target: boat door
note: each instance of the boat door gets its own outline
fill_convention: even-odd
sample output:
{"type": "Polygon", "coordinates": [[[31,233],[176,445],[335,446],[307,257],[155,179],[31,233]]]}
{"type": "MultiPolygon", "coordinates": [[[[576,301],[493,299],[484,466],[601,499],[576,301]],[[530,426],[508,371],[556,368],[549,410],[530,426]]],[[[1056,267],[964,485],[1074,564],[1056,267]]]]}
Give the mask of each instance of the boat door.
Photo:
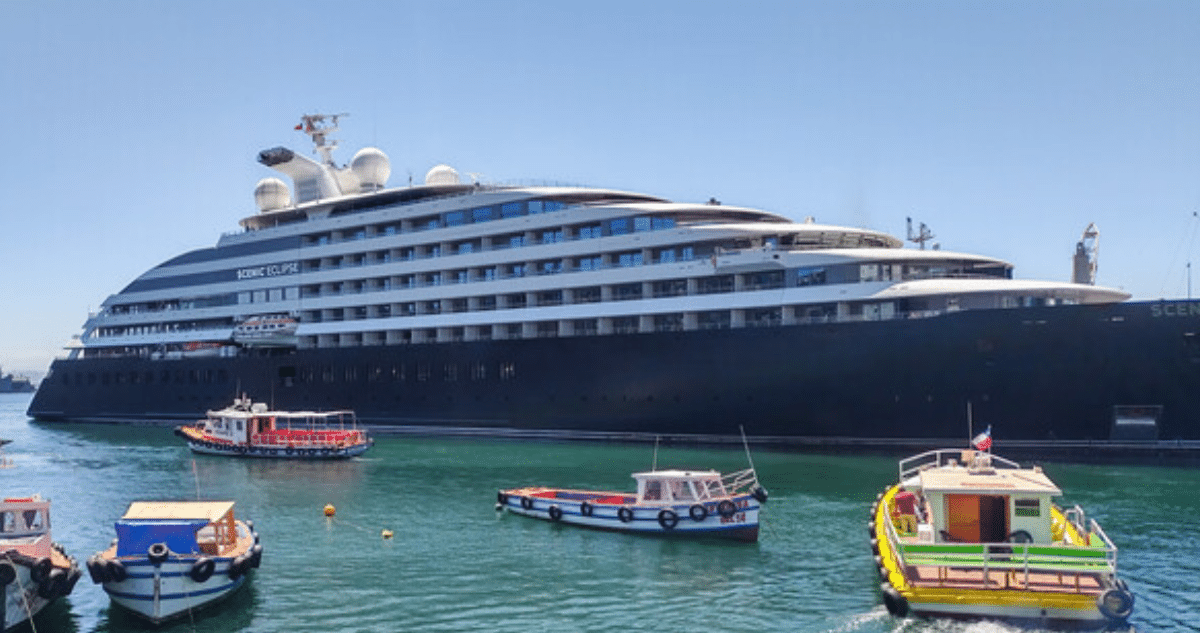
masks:
{"type": "Polygon", "coordinates": [[[1005,541],[1008,534],[1007,497],[992,495],[949,494],[945,496],[947,513],[946,530],[954,541],[992,543],[1005,541]]]}
{"type": "Polygon", "coordinates": [[[1006,541],[1008,537],[1007,497],[994,495],[980,495],[979,500],[979,517],[980,541],[987,543],[998,543],[1006,541]]]}

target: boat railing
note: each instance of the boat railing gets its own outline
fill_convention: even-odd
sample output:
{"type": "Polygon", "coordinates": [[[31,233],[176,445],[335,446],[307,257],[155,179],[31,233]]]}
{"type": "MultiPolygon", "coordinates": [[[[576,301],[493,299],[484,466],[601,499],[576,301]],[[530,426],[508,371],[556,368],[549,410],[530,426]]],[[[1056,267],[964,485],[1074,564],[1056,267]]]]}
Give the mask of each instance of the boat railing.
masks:
{"type": "Polygon", "coordinates": [[[726,474],[722,476],[722,483],[729,494],[736,494],[743,491],[749,491],[758,483],[755,470],[751,468],[726,474]]]}
{"type": "MultiPolygon", "coordinates": [[[[952,567],[958,570],[979,570],[986,574],[992,571],[1014,572],[1023,574],[1027,584],[1030,573],[1091,574],[1116,574],[1116,547],[1023,543],[961,543],[949,542],[927,543],[902,543],[894,541],[895,550],[903,568],[925,566],[952,567]]],[[[894,529],[889,529],[889,539],[893,538],[894,529]]]]}
{"type": "MultiPolygon", "coordinates": [[[[899,478],[902,483],[923,470],[955,464],[970,466],[971,461],[978,451],[971,449],[937,449],[904,459],[899,462],[899,478]]],[[[991,467],[995,467],[1017,469],[1021,468],[1021,464],[987,452],[991,467]]]]}

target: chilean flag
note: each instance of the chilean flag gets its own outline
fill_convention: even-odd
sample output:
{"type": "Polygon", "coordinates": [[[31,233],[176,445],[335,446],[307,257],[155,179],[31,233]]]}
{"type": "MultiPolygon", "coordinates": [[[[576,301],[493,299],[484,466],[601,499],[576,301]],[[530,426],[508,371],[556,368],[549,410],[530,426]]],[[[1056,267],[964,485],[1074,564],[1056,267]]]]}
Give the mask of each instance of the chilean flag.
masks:
{"type": "Polygon", "coordinates": [[[972,443],[977,450],[985,451],[989,451],[992,445],[991,426],[989,425],[986,430],[973,438],[972,443]]]}

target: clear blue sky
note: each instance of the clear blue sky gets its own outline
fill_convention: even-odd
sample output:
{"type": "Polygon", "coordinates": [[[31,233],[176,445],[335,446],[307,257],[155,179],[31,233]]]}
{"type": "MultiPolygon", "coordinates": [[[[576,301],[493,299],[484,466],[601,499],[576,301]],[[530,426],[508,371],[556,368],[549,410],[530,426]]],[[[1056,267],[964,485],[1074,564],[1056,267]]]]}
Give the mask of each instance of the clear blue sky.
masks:
{"type": "Polygon", "coordinates": [[[376,145],[390,155],[395,186],[443,161],[489,181],[549,180],[642,191],[684,201],[718,200],[803,217],[903,234],[907,215],[930,225],[943,249],[987,254],[1011,261],[1020,277],[1068,280],[1074,244],[1089,221],[1100,226],[1099,281],[1145,299],[1187,296],[1186,264],[1200,256],[1200,1],[700,2],[229,2],[71,2],[8,0],[0,3],[0,118],[4,123],[0,188],[0,365],[37,376],[103,300],[149,268],[185,250],[209,246],[254,210],[252,188],[271,172],[254,161],[258,150],[283,144],[307,153],[311,145],[294,127],[303,112],[346,112],[337,159],[344,162],[361,146],[376,145]]]}

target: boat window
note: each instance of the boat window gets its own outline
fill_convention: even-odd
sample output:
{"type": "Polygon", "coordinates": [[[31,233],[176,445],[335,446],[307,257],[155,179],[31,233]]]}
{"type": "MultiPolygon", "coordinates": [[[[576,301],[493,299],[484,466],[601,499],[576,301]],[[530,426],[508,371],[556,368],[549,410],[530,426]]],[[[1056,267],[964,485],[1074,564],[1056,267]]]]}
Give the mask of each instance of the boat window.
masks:
{"type": "Polygon", "coordinates": [[[609,235],[621,235],[629,232],[629,218],[619,218],[609,221],[609,235]]]}
{"type": "Polygon", "coordinates": [[[0,531],[7,532],[15,532],[17,529],[15,512],[7,512],[0,513],[0,531]]]}
{"type": "Polygon", "coordinates": [[[42,513],[37,510],[27,510],[23,512],[23,517],[28,528],[34,530],[38,530],[43,529],[42,513]]]}
{"type": "Polygon", "coordinates": [[[236,423],[236,431],[242,431],[243,429],[243,421],[241,420],[237,420],[236,423]]]}
{"type": "Polygon", "coordinates": [[[1040,499],[1014,499],[1014,515],[1021,517],[1038,517],[1041,515],[1040,504],[1040,499]]]}
{"type": "Polygon", "coordinates": [[[695,498],[689,482],[685,481],[676,481],[671,484],[672,495],[675,500],[694,500],[695,498]]]}
{"type": "Polygon", "coordinates": [[[647,482],[646,480],[643,498],[645,500],[662,500],[661,482],[656,480],[652,480],[647,482]]]}
{"type": "Polygon", "coordinates": [[[494,220],[494,211],[492,207],[484,207],[482,208],[474,209],[472,212],[472,220],[477,223],[494,220]]]}

